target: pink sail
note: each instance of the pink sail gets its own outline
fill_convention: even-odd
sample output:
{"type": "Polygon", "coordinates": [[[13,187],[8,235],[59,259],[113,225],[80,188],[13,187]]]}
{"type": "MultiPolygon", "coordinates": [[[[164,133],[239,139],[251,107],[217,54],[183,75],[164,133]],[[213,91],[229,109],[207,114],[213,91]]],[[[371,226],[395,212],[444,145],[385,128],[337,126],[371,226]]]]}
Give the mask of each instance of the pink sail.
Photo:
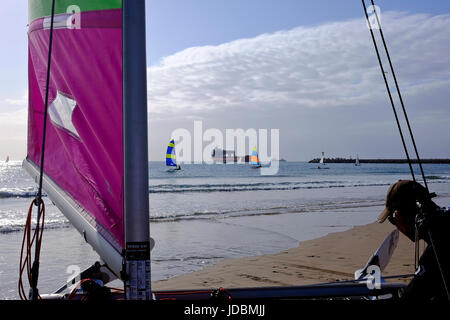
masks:
{"type": "MultiPolygon", "coordinates": [[[[90,222],[107,241],[119,252],[124,247],[123,137],[122,14],[122,8],[81,12],[77,17],[80,24],[72,28],[63,23],[55,23],[52,53],[44,169],[44,173],[79,204],[90,222]]],[[[31,22],[29,29],[29,95],[28,160],[39,166],[42,148],[43,123],[50,30],[48,18],[41,17],[31,22]]],[[[55,16],[55,21],[64,22],[68,18],[63,14],[55,16]]]]}

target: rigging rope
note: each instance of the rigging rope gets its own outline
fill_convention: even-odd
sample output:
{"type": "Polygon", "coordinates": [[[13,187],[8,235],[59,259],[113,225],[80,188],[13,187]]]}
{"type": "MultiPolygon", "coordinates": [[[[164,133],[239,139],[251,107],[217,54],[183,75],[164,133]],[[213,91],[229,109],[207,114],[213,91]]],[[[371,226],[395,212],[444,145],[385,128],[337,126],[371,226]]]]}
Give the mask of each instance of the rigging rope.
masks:
{"type": "MultiPolygon", "coordinates": [[[[27,228],[25,229],[24,238],[27,237],[27,253],[25,263],[22,262],[22,253],[21,256],[21,265],[20,272],[23,272],[25,266],[27,267],[28,277],[30,284],[30,297],[33,301],[39,299],[39,295],[37,286],[39,273],[39,267],[40,249],[44,225],[44,218],[45,206],[42,197],[42,191],[45,149],[47,121],[48,110],[49,90],[53,38],[55,9],[55,0],[52,1],[49,45],[45,99],[44,119],[40,169],[39,186],[37,195],[31,204],[27,220],[28,226],[30,228],[31,224],[28,220],[31,220],[31,213],[33,205],[38,206],[37,215],[37,221],[35,231],[31,243],[29,237],[30,234],[27,228]],[[31,257],[31,247],[34,239],[38,239],[35,246],[35,253],[34,260],[30,271],[31,257]],[[40,223],[41,217],[42,219],[42,223],[40,223]]],[[[22,299],[24,293],[21,275],[20,274],[19,283],[19,292],[22,299]]]]}
{"type": "MultiPolygon", "coordinates": [[[[23,275],[26,269],[29,283],[31,284],[32,280],[31,270],[32,262],[32,247],[36,239],[36,249],[40,252],[41,245],[42,241],[42,237],[43,233],[37,234],[37,229],[36,227],[33,234],[31,237],[32,231],[32,224],[31,224],[34,201],[30,206],[28,212],[22,244],[21,252],[20,257],[20,266],[18,287],[19,291],[19,296],[21,300],[26,300],[29,298],[25,292],[23,284],[23,275]]],[[[41,211],[41,228],[45,227],[44,226],[45,216],[45,206],[42,202],[41,211]]]]}
{"type": "MultiPolygon", "coordinates": [[[[371,0],[372,6],[377,23],[377,25],[383,44],[393,77],[403,112],[409,131],[410,136],[416,155],[425,187],[430,199],[433,198],[429,191],[422,165],[418,152],[414,137],[411,128],[397,80],[389,53],[382,29],[379,17],[373,0],[371,0]]],[[[413,180],[416,181],[413,170],[411,161],[403,135],[403,133],[398,118],[394,102],[393,101],[389,86],[385,73],[380,55],[374,33],[371,26],[368,14],[366,9],[365,0],[362,0],[362,4],[374,45],[379,63],[394,113],[399,131],[405,151],[413,180]]],[[[448,298],[450,301],[450,294],[449,287],[447,284],[447,280],[444,275],[437,250],[433,242],[431,231],[428,230],[429,237],[434,251],[437,264],[442,277],[443,283],[448,298]]],[[[417,226],[416,224],[415,245],[415,267],[417,268],[419,257],[419,240],[417,226]]]]}
{"type": "MultiPolygon", "coordinates": [[[[421,173],[424,184],[428,192],[429,192],[428,186],[426,180],[422,166],[421,159],[420,159],[418,151],[412,131],[403,100],[401,93],[393,66],[387,46],[385,40],[378,14],[374,9],[374,14],[376,18],[378,26],[379,26],[379,30],[386,54],[390,67],[395,84],[399,99],[403,112],[410,136],[415,152],[421,173]]],[[[371,0],[372,6],[375,7],[373,0],[371,0]]]]}
{"type": "MultiPolygon", "coordinates": [[[[372,38],[375,49],[381,70],[385,84],[389,97],[394,114],[399,131],[402,142],[407,159],[411,174],[414,181],[416,181],[410,158],[406,144],[403,134],[398,116],[393,99],[382,62],[376,41],[374,33],[372,29],[364,0],[362,2],[368,25],[372,38]]],[[[380,25],[377,26],[381,29],[380,25]]],[[[376,12],[376,8],[374,11],[376,12]]]]}
{"type": "MultiPolygon", "coordinates": [[[[73,288],[71,292],[66,299],[67,300],[72,300],[76,295],[78,291],[78,289],[80,289],[84,283],[91,282],[95,282],[94,280],[90,279],[84,279],[80,281],[79,281],[75,287],[73,288]]],[[[85,300],[86,298],[86,296],[84,296],[83,295],[82,300],[85,300]]]]}

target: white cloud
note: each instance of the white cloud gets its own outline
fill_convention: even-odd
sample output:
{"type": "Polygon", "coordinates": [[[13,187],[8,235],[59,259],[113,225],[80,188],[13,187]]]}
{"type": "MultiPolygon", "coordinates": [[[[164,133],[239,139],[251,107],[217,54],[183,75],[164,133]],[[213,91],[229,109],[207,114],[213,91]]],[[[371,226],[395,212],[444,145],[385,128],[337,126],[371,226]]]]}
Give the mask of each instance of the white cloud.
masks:
{"type": "Polygon", "coordinates": [[[12,112],[0,112],[0,155],[2,158],[8,155],[13,159],[18,160],[25,158],[26,152],[27,126],[27,108],[23,108],[12,112]]]}
{"type": "Polygon", "coordinates": [[[10,112],[0,112],[0,139],[2,140],[21,139],[26,140],[27,112],[28,112],[26,108],[23,108],[18,110],[10,112]]]}
{"type": "Polygon", "coordinates": [[[26,151],[27,127],[27,118],[28,112],[27,108],[28,94],[26,91],[23,96],[19,98],[11,98],[0,101],[0,155],[4,157],[6,153],[14,159],[21,159],[25,157],[26,151]]]}
{"type": "MultiPolygon", "coordinates": [[[[149,113],[179,113],[183,115],[221,109],[244,108],[250,111],[280,109],[294,106],[298,108],[326,108],[374,103],[387,97],[370,35],[363,18],[340,22],[330,23],[312,27],[302,27],[270,34],[264,34],[254,38],[238,40],[220,45],[190,48],[163,59],[159,65],[148,67],[149,113]]],[[[450,15],[434,16],[423,14],[408,15],[404,13],[390,12],[383,14],[383,27],[399,81],[404,92],[424,91],[450,79],[450,39],[450,15]]]]}
{"type": "Polygon", "coordinates": [[[8,98],[4,100],[0,109],[0,140],[6,141],[9,140],[26,140],[27,112],[28,94],[26,91],[23,96],[19,98],[8,98]]]}
{"type": "Polygon", "coordinates": [[[1,105],[0,112],[2,112],[7,107],[13,107],[16,109],[23,108],[27,106],[28,104],[28,98],[29,98],[28,94],[28,90],[24,90],[22,95],[20,96],[8,97],[9,98],[0,99],[0,107],[1,105]]]}
{"type": "Polygon", "coordinates": [[[28,99],[28,92],[26,91],[21,98],[9,98],[5,99],[5,103],[12,106],[18,106],[23,107],[27,105],[28,99]]]}
{"type": "MultiPolygon", "coordinates": [[[[280,128],[281,156],[290,159],[308,160],[323,151],[336,156],[357,153],[362,157],[379,156],[392,157],[403,156],[393,116],[369,32],[363,18],[308,27],[300,27],[213,46],[189,48],[162,60],[160,64],[148,67],[148,84],[150,131],[149,135],[152,160],[161,160],[167,140],[172,130],[178,127],[190,128],[194,120],[203,119],[206,128],[280,128]],[[379,143],[382,147],[375,148],[374,143],[379,143]]],[[[448,132],[450,113],[448,106],[450,77],[450,15],[431,16],[424,14],[409,14],[394,12],[383,12],[383,28],[409,115],[419,141],[424,141],[426,152],[423,157],[449,157],[450,139],[438,132],[448,132]]],[[[0,100],[0,149],[18,148],[18,153],[26,149],[27,93],[22,96],[0,100]]]]}

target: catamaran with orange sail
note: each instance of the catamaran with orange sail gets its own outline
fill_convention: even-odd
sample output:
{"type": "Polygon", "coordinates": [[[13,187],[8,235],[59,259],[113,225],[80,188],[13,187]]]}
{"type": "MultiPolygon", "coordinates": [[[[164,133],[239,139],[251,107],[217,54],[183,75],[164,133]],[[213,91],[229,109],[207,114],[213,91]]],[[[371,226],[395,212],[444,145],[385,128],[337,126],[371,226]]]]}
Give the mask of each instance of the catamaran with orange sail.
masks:
{"type": "Polygon", "coordinates": [[[259,160],[258,154],[256,146],[255,146],[252,151],[251,157],[250,160],[251,167],[255,169],[260,168],[261,168],[261,164],[259,160]]]}

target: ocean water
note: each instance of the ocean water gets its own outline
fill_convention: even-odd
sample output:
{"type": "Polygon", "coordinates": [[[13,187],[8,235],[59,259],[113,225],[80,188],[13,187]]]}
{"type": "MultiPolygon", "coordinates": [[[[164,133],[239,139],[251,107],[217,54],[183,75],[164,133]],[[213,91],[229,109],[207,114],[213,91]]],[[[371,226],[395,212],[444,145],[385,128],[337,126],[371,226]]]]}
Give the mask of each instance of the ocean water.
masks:
{"type": "MultiPolygon", "coordinates": [[[[152,276],[154,281],[193,271],[226,258],[275,253],[297,246],[300,242],[375,221],[383,205],[386,192],[390,184],[400,179],[410,179],[408,164],[363,164],[357,167],[352,164],[327,164],[328,170],[318,170],[317,165],[303,162],[280,162],[278,174],[271,176],[262,176],[259,170],[252,169],[246,164],[183,165],[180,171],[168,172],[164,163],[151,162],[149,183],[151,234],[157,243],[152,253],[152,276]]],[[[37,191],[36,184],[21,167],[21,162],[0,163],[0,299],[16,299],[20,249],[27,210],[37,191]]],[[[43,240],[40,281],[41,292],[50,292],[62,285],[69,275],[66,270],[71,264],[86,268],[99,259],[97,255],[52,203],[46,197],[46,228],[43,240]]],[[[449,205],[438,201],[450,197],[450,164],[424,164],[424,169],[430,189],[438,194],[437,202],[441,205],[449,205]]],[[[416,166],[416,177],[421,177],[416,166]]]]}

